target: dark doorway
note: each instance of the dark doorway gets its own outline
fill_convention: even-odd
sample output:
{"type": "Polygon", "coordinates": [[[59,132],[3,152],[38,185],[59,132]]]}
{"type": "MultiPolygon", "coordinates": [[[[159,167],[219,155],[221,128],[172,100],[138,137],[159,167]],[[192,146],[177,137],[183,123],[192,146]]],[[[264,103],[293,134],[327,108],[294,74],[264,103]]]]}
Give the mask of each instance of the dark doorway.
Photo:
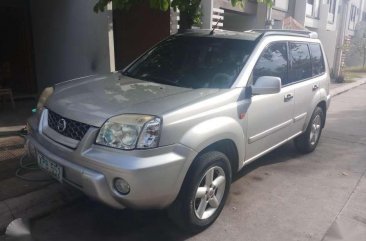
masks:
{"type": "Polygon", "coordinates": [[[128,11],[114,10],[113,15],[113,24],[115,48],[115,53],[116,69],[118,70],[123,68],[140,55],[155,44],[170,35],[170,11],[163,12],[159,10],[151,9],[147,3],[138,4],[128,11]]]}
{"type": "Polygon", "coordinates": [[[34,72],[34,68],[31,28],[29,8],[29,1],[25,0],[0,0],[0,71],[0,84],[1,88],[11,88],[16,97],[22,97],[33,96],[37,90],[34,72]]]}

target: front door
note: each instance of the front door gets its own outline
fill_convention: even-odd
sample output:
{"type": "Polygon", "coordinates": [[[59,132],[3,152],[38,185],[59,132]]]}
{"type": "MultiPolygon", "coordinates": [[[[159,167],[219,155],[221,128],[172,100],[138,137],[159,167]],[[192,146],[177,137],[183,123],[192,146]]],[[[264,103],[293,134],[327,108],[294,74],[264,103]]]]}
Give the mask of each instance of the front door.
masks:
{"type": "Polygon", "coordinates": [[[248,122],[247,131],[247,137],[246,160],[248,162],[265,152],[273,148],[294,134],[293,126],[294,100],[294,89],[293,85],[288,85],[288,65],[287,42],[275,42],[268,46],[263,52],[259,58],[252,72],[253,84],[261,76],[273,76],[280,77],[283,87],[280,93],[274,94],[252,96],[251,103],[247,113],[248,122]]]}

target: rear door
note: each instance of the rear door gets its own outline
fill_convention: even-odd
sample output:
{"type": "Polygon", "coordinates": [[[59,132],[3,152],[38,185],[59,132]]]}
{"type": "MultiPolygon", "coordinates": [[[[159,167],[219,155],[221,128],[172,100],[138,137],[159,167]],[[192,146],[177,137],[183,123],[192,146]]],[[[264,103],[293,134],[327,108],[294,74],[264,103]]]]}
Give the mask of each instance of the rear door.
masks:
{"type": "Polygon", "coordinates": [[[258,156],[271,149],[291,136],[293,132],[294,88],[292,85],[287,85],[288,81],[288,59],[287,42],[274,42],[268,46],[262,53],[253,69],[252,76],[253,85],[257,79],[262,76],[273,76],[280,77],[282,82],[283,87],[280,93],[274,94],[252,96],[251,103],[247,112],[248,121],[247,132],[248,139],[246,151],[246,161],[250,161],[258,156]]]}
{"type": "Polygon", "coordinates": [[[314,108],[318,101],[318,96],[317,94],[322,80],[326,79],[325,71],[325,67],[320,44],[316,43],[296,42],[289,42],[289,55],[290,63],[289,80],[295,84],[295,95],[294,102],[295,106],[294,113],[294,127],[297,132],[303,131],[306,126],[305,122],[312,113],[314,108]]]}

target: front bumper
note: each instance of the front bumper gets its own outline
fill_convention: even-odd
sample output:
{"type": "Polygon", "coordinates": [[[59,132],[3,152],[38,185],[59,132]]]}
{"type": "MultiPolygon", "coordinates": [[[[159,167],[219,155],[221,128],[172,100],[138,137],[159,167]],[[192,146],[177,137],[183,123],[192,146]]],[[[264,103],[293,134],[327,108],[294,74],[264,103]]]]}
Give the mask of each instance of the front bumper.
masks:
{"type": "Polygon", "coordinates": [[[178,144],[147,150],[138,150],[126,151],[95,145],[94,141],[98,131],[98,128],[90,128],[82,140],[74,150],[56,142],[47,136],[42,131],[42,124],[39,128],[35,124],[37,121],[31,118],[28,123],[32,129],[31,133],[27,139],[28,152],[34,155],[36,152],[40,152],[49,159],[57,163],[63,167],[63,180],[81,190],[87,195],[113,207],[120,208],[126,207],[140,209],[164,208],[171,204],[177,196],[183,181],[190,165],[197,153],[191,149],[183,145],[178,144]],[[117,192],[113,185],[115,178],[122,178],[128,182],[131,189],[129,194],[123,195],[117,192]]]}

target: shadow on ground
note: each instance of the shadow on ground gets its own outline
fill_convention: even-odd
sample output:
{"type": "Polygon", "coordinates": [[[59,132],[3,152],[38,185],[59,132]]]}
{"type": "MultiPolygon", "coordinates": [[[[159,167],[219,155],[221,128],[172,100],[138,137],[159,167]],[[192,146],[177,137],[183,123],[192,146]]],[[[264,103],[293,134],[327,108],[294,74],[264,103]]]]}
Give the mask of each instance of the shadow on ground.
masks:
{"type": "Polygon", "coordinates": [[[294,145],[292,141],[288,143],[287,143],[264,156],[254,161],[246,166],[239,172],[234,176],[233,181],[234,182],[262,166],[271,165],[278,163],[290,161],[292,159],[302,156],[302,155],[297,152],[294,145]]]}
{"type": "Polygon", "coordinates": [[[31,225],[32,236],[36,240],[51,240],[55,241],[62,240],[130,240],[186,240],[189,236],[177,228],[169,219],[165,211],[145,211],[123,210],[118,210],[110,208],[102,204],[93,201],[85,197],[75,205],[70,206],[57,211],[50,216],[41,219],[36,226],[31,225]],[[54,224],[51,230],[48,225],[44,223],[50,222],[54,224]],[[73,217],[71,220],[69,217],[73,217]]]}
{"type": "MultiPolygon", "coordinates": [[[[31,230],[35,240],[51,240],[55,241],[62,240],[135,240],[185,240],[192,236],[179,229],[170,221],[166,212],[157,210],[151,211],[117,210],[91,200],[85,197],[75,204],[70,204],[70,206],[59,210],[48,216],[39,218],[34,220],[31,225],[31,230]],[[52,229],[46,224],[52,222],[52,229]]],[[[254,162],[246,167],[234,178],[234,182],[244,176],[255,170],[259,167],[287,161],[295,157],[299,156],[294,148],[292,142],[285,145],[254,162]]]]}

